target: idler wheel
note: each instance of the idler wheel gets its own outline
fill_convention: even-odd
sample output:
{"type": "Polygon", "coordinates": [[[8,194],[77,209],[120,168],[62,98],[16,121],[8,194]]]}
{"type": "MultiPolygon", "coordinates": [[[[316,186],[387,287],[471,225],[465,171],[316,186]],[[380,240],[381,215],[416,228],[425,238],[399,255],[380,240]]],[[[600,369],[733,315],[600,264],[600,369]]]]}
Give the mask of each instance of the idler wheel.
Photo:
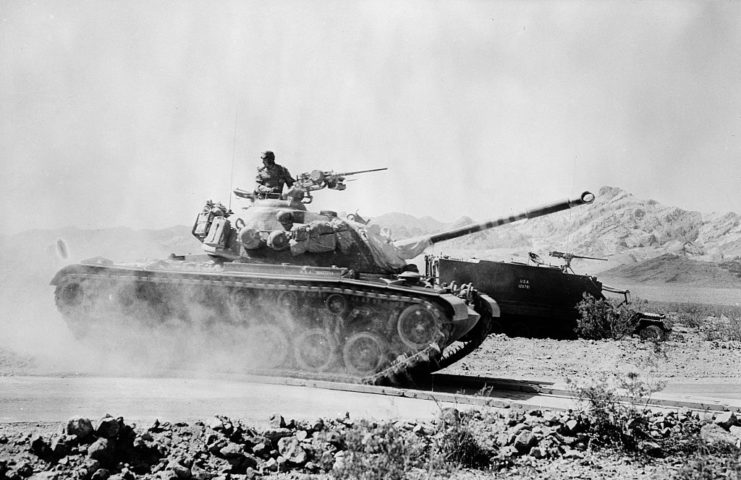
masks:
{"type": "Polygon", "coordinates": [[[323,329],[311,329],[301,334],[294,342],[295,361],[303,370],[319,372],[326,371],[335,361],[337,357],[337,350],[336,343],[332,337],[323,329]]]}
{"type": "Polygon", "coordinates": [[[69,282],[60,286],[57,291],[57,302],[60,308],[62,308],[66,311],[72,310],[80,307],[83,303],[85,295],[83,286],[77,282],[69,282]]]}
{"type": "Polygon", "coordinates": [[[336,315],[341,315],[346,312],[349,308],[349,303],[348,299],[344,296],[340,294],[331,294],[326,298],[325,303],[329,311],[336,315]]]}
{"type": "Polygon", "coordinates": [[[360,332],[350,337],[346,342],[343,348],[343,358],[346,370],[350,373],[361,376],[372,374],[376,372],[383,364],[386,360],[387,356],[388,346],[386,341],[378,335],[370,332],[360,332]]]}
{"type": "Polygon", "coordinates": [[[286,363],[290,349],[290,343],[285,333],[278,326],[265,324],[247,328],[246,336],[247,338],[246,347],[256,367],[269,369],[281,367],[286,363]]]}
{"type": "Polygon", "coordinates": [[[403,343],[414,350],[418,350],[436,341],[440,333],[439,326],[442,320],[440,311],[435,307],[429,304],[416,304],[406,308],[400,315],[397,324],[397,331],[399,336],[403,343]]]}

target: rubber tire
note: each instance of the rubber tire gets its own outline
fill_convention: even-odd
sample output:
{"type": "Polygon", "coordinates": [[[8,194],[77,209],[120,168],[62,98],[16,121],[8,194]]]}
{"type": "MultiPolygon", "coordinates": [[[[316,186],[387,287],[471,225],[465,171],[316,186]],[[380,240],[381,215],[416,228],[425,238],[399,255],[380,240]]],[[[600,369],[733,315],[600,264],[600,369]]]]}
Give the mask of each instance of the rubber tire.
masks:
{"type": "Polygon", "coordinates": [[[641,327],[638,331],[640,338],[645,341],[662,341],[666,339],[666,333],[660,326],[651,324],[641,327]]]}

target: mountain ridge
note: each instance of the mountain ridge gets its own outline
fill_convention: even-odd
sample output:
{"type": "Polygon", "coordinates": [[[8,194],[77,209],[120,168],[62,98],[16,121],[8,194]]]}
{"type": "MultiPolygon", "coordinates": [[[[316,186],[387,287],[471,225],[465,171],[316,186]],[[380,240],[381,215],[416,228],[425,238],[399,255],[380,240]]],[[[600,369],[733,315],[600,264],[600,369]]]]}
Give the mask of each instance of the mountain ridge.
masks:
{"type": "MultiPolygon", "coordinates": [[[[528,261],[528,253],[533,252],[548,260],[548,253],[555,250],[603,258],[608,261],[575,261],[572,265],[576,269],[586,268],[592,274],[603,273],[612,277],[627,278],[640,282],[688,283],[697,282],[715,285],[735,285],[741,274],[735,273],[735,265],[741,262],[741,216],[733,212],[706,214],[663,205],[653,200],[639,199],[621,188],[606,186],[600,189],[593,204],[499,227],[435,245],[429,251],[462,258],[476,257],[482,259],[528,261]]],[[[124,227],[97,229],[82,229],[75,227],[48,230],[38,229],[7,235],[0,235],[0,263],[9,271],[26,268],[29,262],[44,261],[58,266],[57,240],[62,239],[69,249],[68,263],[96,256],[107,257],[118,262],[165,258],[171,253],[200,253],[200,244],[190,234],[191,227],[177,225],[155,230],[124,227]]],[[[418,217],[398,212],[391,212],[371,219],[371,223],[390,230],[392,238],[399,239],[435,233],[473,223],[471,218],[463,216],[453,222],[443,223],[430,216],[418,217]]]]}

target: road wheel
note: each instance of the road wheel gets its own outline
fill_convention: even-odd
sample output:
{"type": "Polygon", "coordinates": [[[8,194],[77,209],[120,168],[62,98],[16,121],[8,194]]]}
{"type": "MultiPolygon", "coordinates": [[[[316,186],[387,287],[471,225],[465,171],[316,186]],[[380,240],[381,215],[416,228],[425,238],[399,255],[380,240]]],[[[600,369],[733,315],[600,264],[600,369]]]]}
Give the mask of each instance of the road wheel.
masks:
{"type": "Polygon", "coordinates": [[[440,332],[439,327],[441,320],[441,314],[438,309],[429,304],[425,305],[418,304],[407,307],[400,315],[397,324],[397,331],[400,338],[403,343],[415,351],[423,348],[432,343],[438,338],[440,332]]]}
{"type": "Polygon", "coordinates": [[[370,332],[362,332],[352,335],[346,342],[343,348],[343,358],[346,370],[352,374],[362,376],[369,375],[377,372],[386,361],[388,346],[384,339],[378,335],[370,332]]]}
{"type": "Polygon", "coordinates": [[[340,294],[331,294],[326,298],[325,303],[326,306],[330,312],[336,315],[341,315],[348,311],[349,307],[349,300],[344,296],[340,294]]]}
{"type": "Polygon", "coordinates": [[[337,349],[334,339],[323,329],[318,328],[311,329],[301,334],[294,342],[294,353],[296,362],[303,370],[320,372],[325,371],[330,368],[337,358],[337,349]]]}

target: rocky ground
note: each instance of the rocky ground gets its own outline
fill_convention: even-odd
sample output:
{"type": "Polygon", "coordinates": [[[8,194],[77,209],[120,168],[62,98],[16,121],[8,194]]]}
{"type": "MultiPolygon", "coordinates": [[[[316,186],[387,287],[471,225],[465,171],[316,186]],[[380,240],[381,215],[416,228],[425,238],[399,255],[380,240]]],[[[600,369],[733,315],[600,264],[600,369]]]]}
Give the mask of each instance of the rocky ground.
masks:
{"type": "Polygon", "coordinates": [[[605,426],[597,413],[587,414],[532,411],[476,412],[462,413],[454,409],[443,409],[437,421],[421,423],[408,422],[370,423],[345,416],[300,423],[273,414],[268,429],[258,430],[226,417],[214,417],[201,422],[138,426],[126,424],[124,419],[107,416],[95,421],[75,416],[63,424],[0,425],[0,478],[17,480],[26,478],[111,480],[146,479],[249,479],[276,476],[287,478],[473,478],[499,476],[509,478],[697,478],[694,473],[703,468],[726,478],[737,478],[741,473],[741,423],[731,411],[706,420],[690,412],[627,415],[620,431],[605,426]],[[700,446],[706,455],[694,459],[700,446]]]}
{"type": "Polygon", "coordinates": [[[675,380],[690,381],[711,378],[722,378],[726,381],[741,382],[741,341],[705,340],[699,330],[677,326],[667,341],[657,344],[642,341],[636,337],[619,340],[563,340],[512,338],[502,335],[491,335],[479,349],[447,369],[449,373],[509,378],[545,380],[586,380],[605,374],[636,372],[656,380],[675,380]]]}
{"type": "MultiPolygon", "coordinates": [[[[300,423],[274,415],[269,429],[260,431],[235,419],[216,417],[193,423],[130,425],[120,418],[107,417],[98,420],[72,419],[64,424],[0,424],[0,479],[42,478],[119,479],[149,478],[240,479],[276,476],[291,478],[529,478],[741,478],[741,422],[730,412],[713,418],[688,412],[645,414],[634,409],[618,407],[608,401],[612,390],[608,383],[598,383],[598,390],[582,390],[584,413],[507,410],[466,413],[443,411],[438,422],[376,424],[346,417],[300,423]]],[[[733,341],[706,340],[699,330],[679,326],[665,343],[656,344],[633,338],[616,341],[526,339],[491,336],[477,352],[450,368],[450,372],[500,377],[551,380],[571,379],[577,384],[604,377],[638,372],[642,379],[688,381],[722,377],[731,382],[740,381],[741,343],[733,341]]],[[[39,373],[35,359],[0,350],[0,370],[6,375],[39,373]]]]}

